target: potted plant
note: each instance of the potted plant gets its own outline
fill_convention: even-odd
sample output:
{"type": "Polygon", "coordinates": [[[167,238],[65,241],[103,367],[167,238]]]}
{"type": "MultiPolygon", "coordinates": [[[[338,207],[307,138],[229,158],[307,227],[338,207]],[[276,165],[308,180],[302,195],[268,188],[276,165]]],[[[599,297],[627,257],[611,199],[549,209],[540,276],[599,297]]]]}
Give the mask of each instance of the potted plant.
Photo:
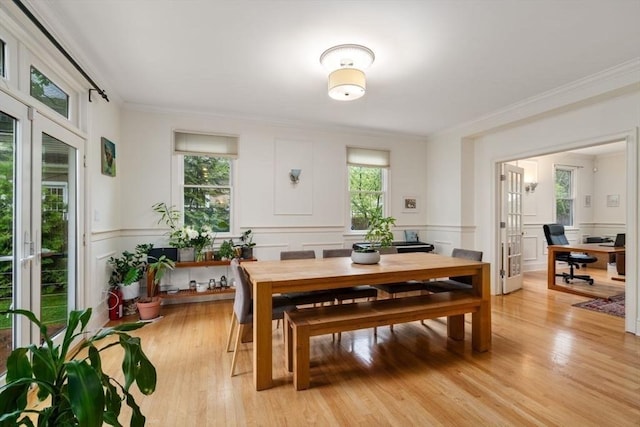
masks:
{"type": "Polygon", "coordinates": [[[251,229],[247,229],[240,237],[241,258],[245,259],[249,259],[253,258],[253,247],[257,244],[253,242],[253,234],[251,229]]]}
{"type": "Polygon", "coordinates": [[[169,241],[170,245],[178,249],[178,258],[180,262],[199,261],[204,260],[205,256],[204,249],[214,244],[216,233],[210,226],[206,225],[196,228],[187,225],[179,227],[180,212],[172,206],[168,206],[163,202],[152,206],[153,210],[161,215],[159,222],[164,222],[170,228],[169,237],[169,241]]]}
{"type": "Polygon", "coordinates": [[[149,320],[158,317],[160,312],[160,298],[156,296],[158,287],[163,277],[168,270],[172,270],[175,266],[175,263],[164,255],[162,255],[154,261],[148,262],[147,266],[148,274],[152,276],[153,280],[148,281],[147,297],[139,300],[137,303],[138,312],[141,320],[149,320]]]}
{"type": "Polygon", "coordinates": [[[153,244],[140,244],[135,247],[135,252],[123,251],[121,257],[110,257],[107,262],[112,268],[112,273],[109,280],[110,286],[118,286],[123,294],[123,300],[130,300],[139,297],[140,281],[144,274],[146,267],[146,260],[148,252],[152,249],[153,244]]]}
{"type": "Polygon", "coordinates": [[[396,219],[393,217],[385,217],[377,215],[371,218],[367,232],[365,235],[365,241],[369,244],[363,248],[354,249],[351,256],[352,262],[360,264],[374,264],[380,261],[380,254],[378,250],[381,247],[391,246],[393,239],[393,234],[390,227],[395,224],[396,219]]]}
{"type": "Polygon", "coordinates": [[[231,240],[223,241],[218,251],[218,254],[221,260],[228,260],[233,258],[234,256],[234,248],[233,241],[230,239],[231,240]]]}
{"type": "Polygon", "coordinates": [[[146,420],[129,389],[135,383],[142,394],[149,395],[156,391],[156,370],[143,351],[140,339],[126,333],[143,327],[144,323],[123,324],[99,330],[93,334],[85,330],[92,312],[90,308],[83,311],[72,311],[69,315],[66,331],[61,345],[54,344],[47,332],[47,327],[29,310],[11,310],[1,313],[23,315],[39,328],[42,338],[42,344],[14,349],[8,357],[6,383],[0,389],[0,426],[35,425],[29,417],[37,416],[37,426],[86,426],[99,427],[106,423],[112,425],[121,425],[118,420],[123,400],[130,407],[132,412],[129,424],[133,426],[143,426],[146,420]],[[121,346],[123,354],[122,372],[125,380],[116,380],[102,370],[101,353],[114,346],[121,346]],[[43,408],[27,408],[28,398],[32,385],[37,385],[37,397],[40,402],[48,400],[43,408]],[[79,338],[83,338],[78,347],[71,352],[72,347],[79,338]],[[109,339],[103,343],[104,339],[114,336],[119,339],[109,339]]]}

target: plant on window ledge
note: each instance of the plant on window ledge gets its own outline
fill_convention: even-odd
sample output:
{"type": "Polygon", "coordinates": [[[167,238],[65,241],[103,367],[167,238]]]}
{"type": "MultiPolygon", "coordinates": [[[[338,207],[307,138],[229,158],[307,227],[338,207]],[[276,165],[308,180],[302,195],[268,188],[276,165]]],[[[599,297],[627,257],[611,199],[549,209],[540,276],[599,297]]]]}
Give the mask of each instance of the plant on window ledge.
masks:
{"type": "Polygon", "coordinates": [[[37,415],[37,425],[50,427],[65,426],[79,426],[100,427],[105,423],[116,426],[121,425],[118,420],[123,401],[132,409],[129,426],[144,426],[145,418],[130,391],[130,387],[135,383],[143,395],[150,395],[156,390],[156,370],[142,350],[140,338],[130,336],[127,332],[142,328],[146,323],[129,323],[101,329],[92,335],[85,330],[91,316],[91,308],[81,311],[70,312],[65,335],[61,345],[55,345],[47,333],[47,327],[29,310],[11,310],[1,313],[23,315],[38,327],[42,336],[43,344],[17,348],[10,354],[7,363],[6,384],[0,388],[0,426],[35,425],[28,416],[37,415]],[[121,366],[124,377],[124,384],[104,372],[100,352],[119,345],[125,353],[121,366]],[[43,408],[27,408],[27,396],[32,385],[37,385],[37,397],[40,402],[49,399],[43,408]],[[77,349],[69,356],[71,345],[78,337],[84,337],[77,349]],[[113,336],[118,337],[117,341],[112,340],[102,343],[104,339],[113,336]]]}

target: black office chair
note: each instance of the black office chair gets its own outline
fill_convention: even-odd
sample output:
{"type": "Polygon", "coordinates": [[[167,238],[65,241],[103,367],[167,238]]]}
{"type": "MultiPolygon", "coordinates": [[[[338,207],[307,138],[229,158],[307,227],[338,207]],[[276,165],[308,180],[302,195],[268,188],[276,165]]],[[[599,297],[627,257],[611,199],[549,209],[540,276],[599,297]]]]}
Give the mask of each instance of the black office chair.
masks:
{"type": "MultiPolygon", "coordinates": [[[[570,269],[569,273],[564,272],[560,274],[556,274],[557,277],[562,277],[564,282],[568,284],[572,279],[578,279],[586,281],[589,285],[593,285],[594,281],[589,275],[578,275],[574,273],[574,268],[579,269],[581,264],[584,265],[596,262],[598,259],[591,255],[585,253],[569,252],[557,252],[555,260],[558,261],[565,262],[569,264],[570,269]]],[[[560,224],[544,224],[543,228],[546,240],[548,245],[568,245],[569,243],[565,235],[564,226],[560,224]]]]}

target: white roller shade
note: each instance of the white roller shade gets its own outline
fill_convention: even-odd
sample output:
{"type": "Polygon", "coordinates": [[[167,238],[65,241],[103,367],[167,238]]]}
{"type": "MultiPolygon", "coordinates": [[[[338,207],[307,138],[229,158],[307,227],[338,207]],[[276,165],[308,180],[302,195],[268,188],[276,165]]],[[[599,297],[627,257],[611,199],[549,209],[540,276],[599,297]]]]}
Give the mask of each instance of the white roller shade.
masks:
{"type": "Polygon", "coordinates": [[[181,132],[176,131],[174,134],[174,152],[178,154],[193,154],[208,155],[220,157],[227,157],[236,158],[238,151],[238,137],[234,136],[200,134],[181,132]]]}
{"type": "Polygon", "coordinates": [[[348,147],[347,148],[347,163],[351,165],[363,166],[390,167],[390,152],[387,150],[381,150],[349,147],[348,147]]]}

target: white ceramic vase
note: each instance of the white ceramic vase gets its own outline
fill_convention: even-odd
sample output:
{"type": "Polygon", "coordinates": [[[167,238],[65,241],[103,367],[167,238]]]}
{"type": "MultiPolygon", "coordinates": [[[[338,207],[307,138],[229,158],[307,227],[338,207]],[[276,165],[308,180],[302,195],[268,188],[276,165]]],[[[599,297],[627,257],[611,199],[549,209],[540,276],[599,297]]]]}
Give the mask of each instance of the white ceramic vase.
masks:
{"type": "Polygon", "coordinates": [[[120,284],[119,287],[123,296],[123,300],[131,300],[139,297],[140,291],[140,282],[138,281],[125,286],[126,285],[120,284]]]}
{"type": "Polygon", "coordinates": [[[370,252],[362,252],[352,251],[351,258],[352,262],[358,264],[377,264],[380,260],[380,254],[378,251],[370,252]]]}

